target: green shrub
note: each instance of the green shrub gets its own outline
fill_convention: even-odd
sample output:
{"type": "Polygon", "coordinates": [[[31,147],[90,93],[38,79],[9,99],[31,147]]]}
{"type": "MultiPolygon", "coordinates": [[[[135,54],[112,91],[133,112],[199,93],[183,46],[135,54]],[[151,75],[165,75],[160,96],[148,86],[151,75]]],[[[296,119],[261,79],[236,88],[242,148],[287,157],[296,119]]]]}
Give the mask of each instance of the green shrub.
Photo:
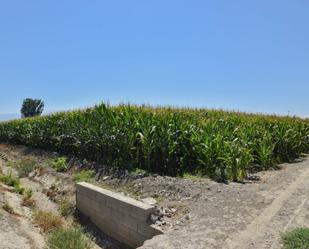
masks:
{"type": "Polygon", "coordinates": [[[52,164],[54,169],[58,172],[66,172],[68,168],[67,162],[67,158],[65,157],[60,157],[56,159],[55,159],[52,164]]]}
{"type": "Polygon", "coordinates": [[[79,228],[60,228],[51,233],[47,241],[47,249],[89,249],[91,248],[91,244],[88,238],[84,235],[82,230],[79,228]]]}
{"type": "Polygon", "coordinates": [[[64,198],[61,199],[58,204],[59,206],[58,205],[58,210],[61,214],[62,216],[66,217],[74,213],[75,206],[72,202],[71,203],[69,199],[64,197],[64,198]]]}
{"type": "Polygon", "coordinates": [[[297,228],[297,229],[290,231],[282,235],[283,249],[308,249],[309,247],[309,228],[297,228]]]}
{"type": "Polygon", "coordinates": [[[78,172],[77,172],[73,174],[73,181],[76,182],[89,182],[93,181],[93,179],[95,175],[95,171],[91,170],[83,170],[78,172]]]}

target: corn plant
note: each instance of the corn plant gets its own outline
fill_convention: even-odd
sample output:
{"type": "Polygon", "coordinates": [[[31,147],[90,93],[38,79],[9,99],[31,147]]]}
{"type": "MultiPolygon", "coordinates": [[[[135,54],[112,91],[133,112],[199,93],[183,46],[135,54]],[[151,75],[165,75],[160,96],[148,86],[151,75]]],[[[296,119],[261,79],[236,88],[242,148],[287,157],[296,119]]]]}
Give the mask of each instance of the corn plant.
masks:
{"type": "Polygon", "coordinates": [[[288,162],[309,151],[309,124],[308,120],[292,117],[282,117],[251,114],[218,110],[122,105],[116,106],[110,106],[103,103],[92,108],[68,112],[56,113],[48,116],[36,117],[0,123],[0,142],[30,146],[56,151],[68,156],[73,155],[90,160],[96,161],[113,167],[131,170],[138,168],[146,171],[168,175],[182,175],[186,173],[207,175],[213,178],[223,180],[240,180],[246,177],[247,172],[253,168],[263,170],[282,162],[288,162]]]}

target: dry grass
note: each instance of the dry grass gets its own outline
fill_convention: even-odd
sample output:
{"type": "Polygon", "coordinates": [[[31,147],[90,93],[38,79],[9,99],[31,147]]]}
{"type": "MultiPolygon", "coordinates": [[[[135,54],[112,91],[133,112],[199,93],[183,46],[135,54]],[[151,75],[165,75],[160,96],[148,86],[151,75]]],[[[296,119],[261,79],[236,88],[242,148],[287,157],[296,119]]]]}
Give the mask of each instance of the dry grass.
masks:
{"type": "Polygon", "coordinates": [[[33,223],[39,226],[42,232],[44,233],[48,233],[56,229],[58,229],[62,227],[64,223],[63,219],[61,217],[49,212],[39,211],[38,212],[34,214],[34,216],[33,223]]]}
{"type": "Polygon", "coordinates": [[[11,214],[16,214],[13,208],[14,207],[11,207],[8,203],[4,203],[2,207],[5,211],[11,214]]]}
{"type": "Polygon", "coordinates": [[[32,208],[36,207],[36,203],[34,199],[32,197],[32,191],[31,189],[27,189],[24,193],[23,195],[22,204],[22,205],[27,207],[32,208]]]}
{"type": "Polygon", "coordinates": [[[62,198],[59,202],[58,210],[62,216],[67,217],[73,214],[74,212],[75,207],[74,203],[73,203],[67,198],[62,198]]]}
{"type": "Polygon", "coordinates": [[[22,205],[30,208],[34,208],[36,207],[36,203],[34,199],[32,198],[27,198],[25,195],[22,200],[22,205]]]}
{"type": "Polygon", "coordinates": [[[35,158],[33,157],[29,157],[29,156],[20,160],[14,165],[18,173],[18,176],[22,178],[22,177],[26,177],[33,171],[40,166],[37,163],[35,158]]]}

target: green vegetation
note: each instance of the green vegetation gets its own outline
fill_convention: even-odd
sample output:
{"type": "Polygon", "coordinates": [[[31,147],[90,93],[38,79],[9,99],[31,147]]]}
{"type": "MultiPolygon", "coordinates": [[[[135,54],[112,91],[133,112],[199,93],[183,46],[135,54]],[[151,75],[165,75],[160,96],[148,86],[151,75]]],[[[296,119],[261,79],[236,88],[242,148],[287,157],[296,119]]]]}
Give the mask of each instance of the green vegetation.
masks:
{"type": "Polygon", "coordinates": [[[44,106],[44,102],[40,99],[35,99],[27,98],[23,100],[23,102],[21,110],[22,117],[26,118],[27,117],[39,116],[43,112],[44,106]]]}
{"type": "MultiPolygon", "coordinates": [[[[85,110],[59,113],[42,117],[37,117],[0,123],[0,141],[13,144],[21,144],[56,151],[69,155],[73,155],[114,167],[123,168],[132,171],[137,168],[150,172],[175,176],[181,176],[185,173],[205,175],[218,180],[240,180],[246,177],[247,171],[251,169],[263,170],[282,162],[288,162],[309,151],[309,121],[297,118],[256,115],[233,112],[229,112],[200,109],[155,108],[125,105],[113,107],[103,104],[85,110]]],[[[66,161],[56,163],[55,168],[64,172],[67,168],[66,161]]]]}
{"type": "Polygon", "coordinates": [[[184,173],[182,177],[185,179],[196,180],[200,180],[204,178],[202,175],[195,174],[195,175],[188,173],[184,173]]]}
{"type": "Polygon", "coordinates": [[[4,175],[0,175],[0,181],[9,186],[15,187],[13,186],[18,185],[20,184],[20,180],[16,177],[15,177],[10,174],[8,176],[4,175]]]}
{"type": "Polygon", "coordinates": [[[56,159],[52,162],[52,164],[54,169],[56,169],[56,171],[61,172],[66,172],[68,167],[67,162],[67,158],[65,157],[60,157],[56,159]]]}
{"type": "Polygon", "coordinates": [[[95,171],[91,170],[84,170],[77,172],[73,174],[73,181],[76,182],[89,182],[93,181],[95,175],[95,171]]]}
{"type": "Polygon", "coordinates": [[[41,232],[48,233],[54,230],[58,229],[62,227],[64,223],[61,217],[58,216],[50,212],[39,211],[34,214],[34,218],[33,220],[34,224],[39,225],[37,226],[43,231],[41,232]]]}
{"type": "Polygon", "coordinates": [[[20,182],[19,178],[12,176],[11,174],[7,176],[5,175],[1,175],[0,173],[0,181],[4,183],[9,186],[13,187],[15,192],[19,194],[23,194],[25,190],[24,188],[20,186],[20,182]]]}
{"type": "Polygon", "coordinates": [[[61,199],[58,204],[58,209],[61,215],[65,217],[67,217],[72,214],[74,213],[75,206],[72,202],[71,203],[69,199],[64,197],[64,198],[61,199]]]}
{"type": "Polygon", "coordinates": [[[48,239],[46,244],[48,249],[90,249],[91,245],[89,239],[84,235],[83,231],[79,228],[60,228],[51,233],[48,239]]]}
{"type": "Polygon", "coordinates": [[[130,174],[135,175],[147,175],[147,171],[146,171],[143,169],[137,168],[135,168],[131,170],[130,173],[130,174]]]}
{"type": "Polygon", "coordinates": [[[25,189],[26,188],[21,187],[19,183],[18,185],[14,185],[14,191],[19,194],[22,195],[24,193],[25,189]]]}
{"type": "Polygon", "coordinates": [[[309,228],[298,228],[294,230],[293,230],[282,235],[283,249],[308,249],[309,247],[309,228]]]}

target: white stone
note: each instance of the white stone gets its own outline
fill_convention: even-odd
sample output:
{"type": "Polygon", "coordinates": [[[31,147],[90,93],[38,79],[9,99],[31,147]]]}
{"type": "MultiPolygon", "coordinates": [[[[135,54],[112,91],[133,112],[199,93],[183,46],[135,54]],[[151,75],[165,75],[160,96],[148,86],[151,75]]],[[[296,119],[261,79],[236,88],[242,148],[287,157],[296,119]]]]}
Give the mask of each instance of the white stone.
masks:
{"type": "Polygon", "coordinates": [[[142,203],[143,202],[152,206],[156,206],[157,202],[154,198],[149,197],[147,198],[142,199],[142,203]]]}

